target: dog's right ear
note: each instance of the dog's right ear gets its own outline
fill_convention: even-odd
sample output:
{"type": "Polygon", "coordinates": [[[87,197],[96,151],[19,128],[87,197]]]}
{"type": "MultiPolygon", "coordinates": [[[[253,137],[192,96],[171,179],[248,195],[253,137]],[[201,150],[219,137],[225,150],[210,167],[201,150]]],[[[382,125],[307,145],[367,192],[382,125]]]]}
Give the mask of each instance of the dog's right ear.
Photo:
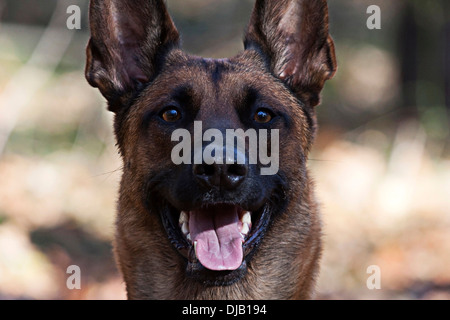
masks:
{"type": "Polygon", "coordinates": [[[97,87],[108,101],[110,110],[116,112],[144,84],[152,80],[158,72],[158,59],[164,55],[168,50],[179,45],[179,34],[173,22],[168,13],[163,0],[91,0],[89,16],[91,35],[87,48],[87,60],[85,72],[86,78],[93,87],[97,87]]]}

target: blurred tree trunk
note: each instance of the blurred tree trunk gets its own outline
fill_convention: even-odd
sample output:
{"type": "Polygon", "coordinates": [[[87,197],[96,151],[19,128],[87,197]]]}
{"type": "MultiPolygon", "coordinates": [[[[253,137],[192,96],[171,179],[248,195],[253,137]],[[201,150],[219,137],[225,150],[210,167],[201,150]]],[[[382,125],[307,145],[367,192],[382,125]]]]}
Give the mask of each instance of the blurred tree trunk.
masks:
{"type": "Polygon", "coordinates": [[[404,1],[403,4],[402,17],[401,15],[398,36],[397,47],[401,69],[401,83],[402,87],[401,94],[401,103],[399,116],[402,118],[417,117],[417,103],[416,99],[417,95],[418,52],[418,28],[414,8],[414,4],[410,1],[404,1]]]}
{"type": "Polygon", "coordinates": [[[401,102],[399,114],[400,118],[415,118],[431,107],[445,106],[450,117],[450,0],[437,0],[433,2],[428,2],[415,0],[403,0],[397,39],[397,53],[400,61],[401,75],[401,102]]]}
{"type": "Polygon", "coordinates": [[[445,1],[443,6],[444,10],[444,17],[445,21],[444,32],[444,39],[445,47],[444,66],[445,88],[445,103],[447,114],[450,122],[450,1],[445,1]]]}

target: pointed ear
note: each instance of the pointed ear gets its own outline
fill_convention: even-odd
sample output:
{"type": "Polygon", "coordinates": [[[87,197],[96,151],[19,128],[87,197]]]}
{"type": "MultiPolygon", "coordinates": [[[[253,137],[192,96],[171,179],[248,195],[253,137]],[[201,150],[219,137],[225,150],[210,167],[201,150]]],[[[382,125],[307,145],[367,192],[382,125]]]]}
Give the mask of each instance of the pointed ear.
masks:
{"type": "Polygon", "coordinates": [[[110,110],[115,112],[144,84],[152,80],[158,72],[158,61],[169,49],[179,45],[179,35],[166,9],[163,0],[91,0],[89,13],[91,36],[87,48],[87,60],[85,72],[86,78],[93,87],[97,87],[108,101],[110,110]]]}
{"type": "Polygon", "coordinates": [[[300,98],[312,106],[319,104],[319,95],[325,81],[332,78],[337,68],[333,41],[328,32],[328,10],[326,0],[257,0],[245,35],[244,42],[246,49],[255,49],[262,52],[267,58],[272,73],[287,84],[300,98]]]}

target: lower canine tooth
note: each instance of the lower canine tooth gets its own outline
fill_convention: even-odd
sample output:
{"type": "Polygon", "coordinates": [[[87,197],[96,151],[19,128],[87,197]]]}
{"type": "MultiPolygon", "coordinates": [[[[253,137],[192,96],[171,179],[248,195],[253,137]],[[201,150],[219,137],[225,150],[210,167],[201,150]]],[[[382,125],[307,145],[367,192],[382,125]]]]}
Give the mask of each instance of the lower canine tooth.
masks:
{"type": "Polygon", "coordinates": [[[197,256],[197,250],[196,249],[197,245],[197,241],[194,241],[194,245],[193,243],[194,247],[194,251],[196,256],[197,256]]]}
{"type": "Polygon", "coordinates": [[[183,223],[181,227],[182,233],[185,235],[187,235],[189,232],[188,224],[187,223],[183,223]]]}
{"type": "Polygon", "coordinates": [[[242,226],[241,231],[241,233],[245,235],[248,234],[249,230],[249,225],[246,223],[245,222],[242,226]]]}

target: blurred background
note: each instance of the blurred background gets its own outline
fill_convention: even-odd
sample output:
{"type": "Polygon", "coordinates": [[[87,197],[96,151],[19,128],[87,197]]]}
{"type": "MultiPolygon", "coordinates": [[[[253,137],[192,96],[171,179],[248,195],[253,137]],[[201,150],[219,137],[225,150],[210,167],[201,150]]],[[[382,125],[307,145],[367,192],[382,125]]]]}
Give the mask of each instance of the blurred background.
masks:
{"type": "MultiPolygon", "coordinates": [[[[317,297],[324,299],[450,299],[450,0],[329,0],[330,30],[335,41],[339,68],[336,77],[326,84],[318,111],[320,130],[308,165],[316,183],[324,222],[324,250],[317,297]],[[366,25],[368,7],[375,4],[381,8],[381,29],[369,30],[366,25]],[[365,282],[371,275],[366,269],[374,264],[381,271],[381,289],[369,290],[365,282]]],[[[112,116],[99,92],[88,85],[84,78],[84,51],[88,39],[87,0],[0,0],[0,299],[125,299],[124,284],[115,266],[111,249],[117,192],[122,167],[112,132],[112,116]],[[73,264],[81,267],[81,290],[70,290],[66,287],[67,267],[73,264]],[[81,30],[67,30],[68,5],[78,5],[81,10],[81,30]]],[[[253,5],[253,0],[167,0],[169,9],[183,37],[184,48],[191,53],[214,58],[232,56],[242,49],[242,35],[253,5]]]]}

